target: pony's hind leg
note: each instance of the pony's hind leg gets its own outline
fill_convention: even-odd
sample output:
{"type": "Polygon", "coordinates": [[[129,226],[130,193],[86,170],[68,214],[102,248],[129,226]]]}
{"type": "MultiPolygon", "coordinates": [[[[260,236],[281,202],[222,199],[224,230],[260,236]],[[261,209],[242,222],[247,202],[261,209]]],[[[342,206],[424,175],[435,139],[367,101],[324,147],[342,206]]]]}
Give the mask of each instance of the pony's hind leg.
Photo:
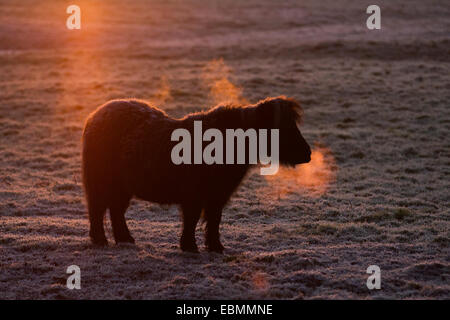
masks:
{"type": "Polygon", "coordinates": [[[134,239],[131,235],[126,223],[125,217],[125,213],[129,205],[130,197],[124,195],[120,195],[115,197],[111,204],[109,208],[114,238],[116,243],[135,243],[134,239]]]}
{"type": "Polygon", "coordinates": [[[193,204],[185,205],[187,204],[181,206],[182,211],[183,225],[182,235],[180,241],[180,246],[183,251],[192,252],[198,252],[198,248],[196,244],[195,235],[195,230],[201,214],[201,207],[193,204]]]}
{"type": "Polygon", "coordinates": [[[95,201],[90,200],[88,206],[90,226],[90,230],[89,233],[91,240],[94,245],[98,245],[103,246],[108,244],[105,234],[103,223],[105,212],[107,207],[95,201]]]}
{"type": "Polygon", "coordinates": [[[220,237],[219,228],[221,220],[222,212],[222,208],[219,206],[212,206],[210,205],[205,208],[205,218],[206,222],[205,237],[205,243],[207,250],[212,252],[223,253],[224,248],[220,241],[220,237]]]}

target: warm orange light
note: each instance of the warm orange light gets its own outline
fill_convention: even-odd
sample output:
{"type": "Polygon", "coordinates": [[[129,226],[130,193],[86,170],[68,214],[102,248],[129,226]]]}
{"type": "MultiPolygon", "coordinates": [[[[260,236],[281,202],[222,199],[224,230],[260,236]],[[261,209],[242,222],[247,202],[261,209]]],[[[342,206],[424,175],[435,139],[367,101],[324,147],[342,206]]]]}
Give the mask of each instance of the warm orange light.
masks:
{"type": "Polygon", "coordinates": [[[210,93],[213,99],[216,104],[221,103],[238,103],[246,101],[242,97],[242,89],[238,88],[233,84],[226,78],[221,79],[216,81],[211,85],[210,93]]]}
{"type": "Polygon", "coordinates": [[[336,177],[336,167],[334,158],[328,148],[320,147],[316,147],[312,150],[311,159],[309,163],[296,166],[296,168],[280,168],[277,174],[272,176],[266,176],[269,182],[277,189],[278,195],[280,198],[284,197],[289,193],[299,191],[299,188],[309,192],[307,194],[314,196],[319,196],[324,194],[336,177]]]}
{"type": "Polygon", "coordinates": [[[323,148],[317,148],[312,150],[311,159],[309,163],[300,166],[295,170],[297,182],[301,185],[312,190],[323,194],[335,178],[335,161],[329,149],[323,148]]]}
{"type": "Polygon", "coordinates": [[[245,104],[249,102],[242,96],[242,89],[233,84],[230,80],[231,68],[226,65],[223,59],[216,59],[207,63],[203,70],[202,78],[205,86],[209,87],[210,92],[210,96],[215,104],[226,103],[245,104]]]}
{"type": "Polygon", "coordinates": [[[163,76],[160,81],[160,83],[158,87],[156,92],[154,94],[149,100],[150,104],[157,106],[159,106],[163,105],[168,101],[172,100],[171,90],[169,82],[166,76],[163,76]]]}
{"type": "Polygon", "coordinates": [[[253,275],[252,279],[253,285],[255,288],[255,289],[263,291],[267,290],[269,286],[269,283],[266,274],[265,274],[261,272],[257,272],[253,275]]]}

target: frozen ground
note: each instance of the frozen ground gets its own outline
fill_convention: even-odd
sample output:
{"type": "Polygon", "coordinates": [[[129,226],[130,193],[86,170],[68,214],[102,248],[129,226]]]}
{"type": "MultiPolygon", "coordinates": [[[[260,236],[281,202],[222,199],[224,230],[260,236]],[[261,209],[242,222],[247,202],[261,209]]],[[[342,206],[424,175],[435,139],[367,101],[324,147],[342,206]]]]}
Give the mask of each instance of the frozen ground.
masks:
{"type": "MultiPolygon", "coordinates": [[[[0,13],[0,299],[210,299],[413,298],[450,299],[450,253],[449,249],[450,113],[450,6],[447,1],[377,1],[382,9],[382,31],[368,31],[365,26],[365,5],[357,1],[265,1],[94,1],[76,1],[82,9],[82,32],[65,30],[66,1],[1,1],[0,13]],[[334,159],[330,167],[336,177],[320,195],[302,186],[286,174],[266,181],[254,171],[245,181],[226,208],[221,229],[225,255],[210,254],[201,249],[199,255],[181,253],[178,246],[181,223],[176,207],[164,207],[135,200],[126,215],[137,244],[94,248],[88,242],[88,226],[80,178],[80,140],[84,119],[95,107],[111,98],[135,97],[152,101],[175,117],[213,105],[223,94],[254,102],[265,97],[283,94],[297,98],[305,108],[304,136],[310,143],[327,150],[334,159]],[[72,292],[65,287],[67,266],[74,264],[81,266],[82,290],[72,292]],[[382,274],[382,290],[368,291],[366,284],[368,265],[380,265],[382,274]],[[224,58],[212,74],[208,67],[218,58],[224,58]],[[225,90],[213,91],[215,80],[225,85],[225,90]]],[[[198,243],[203,245],[203,233],[199,225],[198,243]]]]}

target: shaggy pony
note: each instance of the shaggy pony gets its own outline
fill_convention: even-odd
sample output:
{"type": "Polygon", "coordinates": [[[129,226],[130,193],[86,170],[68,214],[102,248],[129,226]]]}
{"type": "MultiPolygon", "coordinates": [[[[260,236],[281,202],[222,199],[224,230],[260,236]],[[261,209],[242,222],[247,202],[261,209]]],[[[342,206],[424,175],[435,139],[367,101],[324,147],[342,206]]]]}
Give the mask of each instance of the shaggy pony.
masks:
{"type": "MultiPolygon", "coordinates": [[[[171,133],[178,128],[187,129],[193,137],[194,120],[201,120],[204,131],[210,128],[217,128],[225,136],[225,129],[279,129],[279,160],[281,165],[292,166],[310,161],[311,150],[298,128],[302,115],[302,109],[295,100],[284,97],[276,97],[263,100],[254,105],[244,106],[218,106],[207,111],[187,115],[181,119],[173,119],[162,111],[139,100],[113,100],[101,106],[89,116],[86,122],[83,135],[82,159],[83,181],[89,214],[91,239],[94,244],[107,245],[103,223],[105,211],[109,209],[115,243],[125,242],[134,243],[125,220],[125,213],[132,197],[162,204],[178,204],[181,208],[183,223],[180,245],[183,251],[199,252],[195,241],[195,229],[202,212],[206,222],[205,243],[208,250],[221,253],[224,249],[219,238],[219,226],[223,209],[233,192],[238,187],[251,165],[247,164],[228,164],[224,165],[190,164],[175,165],[171,159],[171,150],[178,142],[171,141],[171,133]]],[[[227,154],[224,147],[224,159],[227,154]]]]}

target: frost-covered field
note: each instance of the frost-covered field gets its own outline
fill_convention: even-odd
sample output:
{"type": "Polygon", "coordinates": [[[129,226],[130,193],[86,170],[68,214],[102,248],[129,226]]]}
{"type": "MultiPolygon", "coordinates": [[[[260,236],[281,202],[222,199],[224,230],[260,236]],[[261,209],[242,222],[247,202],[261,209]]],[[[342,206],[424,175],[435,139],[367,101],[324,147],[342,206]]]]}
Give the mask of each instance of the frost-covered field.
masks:
{"type": "Polygon", "coordinates": [[[447,1],[377,1],[382,9],[382,31],[369,31],[365,26],[365,5],[357,1],[201,1],[76,1],[82,10],[82,31],[65,30],[67,1],[0,1],[0,299],[208,299],[413,298],[450,299],[450,252],[449,248],[450,114],[450,6],[447,1]],[[302,135],[318,150],[326,150],[325,166],[332,173],[326,184],[312,190],[301,185],[301,178],[284,173],[266,180],[256,171],[250,174],[225,209],[221,229],[225,255],[204,252],[202,225],[198,227],[197,238],[201,254],[183,254],[178,247],[181,224],[176,207],[165,207],[134,200],[126,216],[137,245],[114,246],[109,228],[110,247],[100,249],[89,245],[88,224],[80,180],[80,142],[84,118],[100,104],[112,98],[133,97],[150,100],[174,117],[201,110],[227,98],[251,101],[282,94],[297,98],[306,112],[302,135]],[[66,267],[75,264],[81,267],[82,290],[66,289],[66,267]],[[381,267],[382,290],[367,290],[367,266],[376,265],[381,267]]]}

